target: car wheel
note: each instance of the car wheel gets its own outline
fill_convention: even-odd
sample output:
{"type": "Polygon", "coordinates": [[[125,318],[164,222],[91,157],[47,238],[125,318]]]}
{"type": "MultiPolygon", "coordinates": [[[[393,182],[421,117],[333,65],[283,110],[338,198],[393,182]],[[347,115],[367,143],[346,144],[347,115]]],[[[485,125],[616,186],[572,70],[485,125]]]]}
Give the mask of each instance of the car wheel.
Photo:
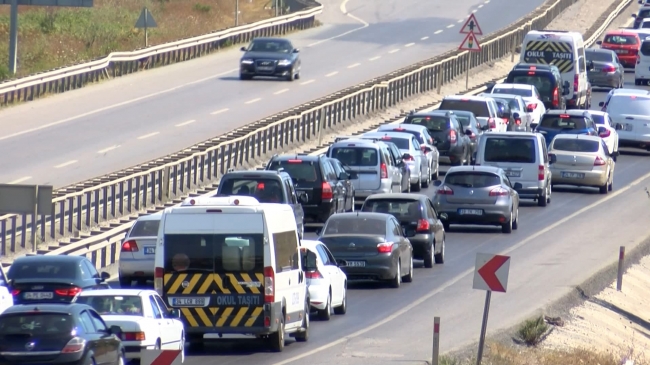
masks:
{"type": "Polygon", "coordinates": [[[545,192],[540,196],[537,199],[538,206],[542,207],[546,207],[548,203],[548,194],[549,188],[547,183],[547,187],[545,188],[545,192]]]}
{"type": "Polygon", "coordinates": [[[408,274],[403,277],[402,280],[403,282],[407,283],[411,283],[413,280],[413,258],[411,254],[411,256],[409,266],[409,270],[408,274]]]}
{"type": "Polygon", "coordinates": [[[292,69],[289,73],[289,74],[286,79],[291,82],[294,81],[295,77],[294,70],[292,69]]]}
{"type": "Polygon", "coordinates": [[[641,85],[641,80],[639,79],[635,79],[635,85],[641,85]]]}
{"type": "Polygon", "coordinates": [[[407,181],[407,187],[405,192],[408,193],[412,192],[411,191],[410,176],[409,179],[407,181]]]}
{"type": "Polygon", "coordinates": [[[401,262],[398,260],[395,277],[391,280],[390,284],[392,288],[399,288],[401,285],[401,278],[402,280],[401,273],[401,262]]]}
{"type": "Polygon", "coordinates": [[[608,191],[611,191],[609,192],[613,191],[613,177],[611,177],[610,182],[608,186],[608,191]]]}
{"type": "Polygon", "coordinates": [[[609,178],[608,178],[604,185],[599,188],[600,192],[600,194],[606,195],[610,190],[609,189],[609,178]]]}
{"type": "Polygon", "coordinates": [[[310,315],[309,316],[310,311],[310,307],[308,302],[305,303],[305,308],[304,312],[305,312],[303,320],[303,324],[301,330],[302,331],[297,332],[294,337],[297,342],[307,342],[309,337],[310,315]]]}
{"type": "Polygon", "coordinates": [[[269,338],[268,338],[271,350],[271,351],[276,352],[282,352],[284,348],[285,344],[285,328],[284,319],[282,316],[279,320],[278,331],[269,335],[269,338]]]}
{"type": "MultiPolygon", "coordinates": [[[[612,158],[614,162],[617,162],[617,157],[615,154],[612,158]]],[[[617,152],[619,151],[614,151],[617,152]]]]}
{"type": "Polygon", "coordinates": [[[518,209],[517,207],[515,214],[513,218],[514,220],[512,225],[512,229],[514,230],[518,229],[518,218],[519,216],[518,209]]]}
{"type": "Polygon", "coordinates": [[[445,231],[449,231],[450,229],[450,223],[446,222],[443,222],[443,227],[445,231]]]}
{"type": "Polygon", "coordinates": [[[433,181],[438,180],[439,176],[439,165],[437,165],[437,166],[434,173],[432,175],[432,179],[433,181]]]}
{"type": "Polygon", "coordinates": [[[420,175],[418,180],[415,184],[411,184],[411,190],[416,192],[421,190],[422,180],[421,175],[420,175]]]}
{"type": "Polygon", "coordinates": [[[422,183],[422,187],[427,188],[430,184],[431,176],[431,172],[429,167],[427,170],[426,176],[426,180],[422,183]]]}
{"type": "Polygon", "coordinates": [[[332,310],[331,303],[331,288],[327,299],[327,303],[325,309],[321,310],[318,310],[318,314],[319,320],[324,321],[329,321],[331,317],[331,308],[332,310]]]}
{"type": "Polygon", "coordinates": [[[441,244],[441,248],[439,253],[435,254],[435,263],[438,264],[444,264],[445,260],[445,253],[446,245],[444,236],[443,235],[443,240],[441,244]]]}
{"type": "Polygon", "coordinates": [[[424,258],[424,267],[427,268],[431,268],[433,267],[435,251],[435,242],[433,242],[431,246],[429,254],[424,258]]]}
{"type": "Polygon", "coordinates": [[[184,333],[181,333],[179,348],[181,356],[181,363],[184,363],[185,357],[185,337],[184,333]]]}
{"type": "Polygon", "coordinates": [[[119,283],[121,288],[128,288],[132,287],[132,278],[128,277],[120,277],[119,279],[119,283]]]}
{"type": "Polygon", "coordinates": [[[505,233],[512,233],[513,226],[513,222],[514,216],[513,212],[511,210],[511,214],[509,220],[504,224],[502,224],[502,232],[505,233]]]}
{"type": "Polygon", "coordinates": [[[125,356],[123,352],[121,352],[119,356],[118,363],[118,365],[125,365],[126,363],[125,356]]]}
{"type": "Polygon", "coordinates": [[[346,314],[347,310],[347,283],[344,283],[343,294],[342,303],[339,307],[334,307],[334,314],[338,315],[342,315],[346,314]]]}

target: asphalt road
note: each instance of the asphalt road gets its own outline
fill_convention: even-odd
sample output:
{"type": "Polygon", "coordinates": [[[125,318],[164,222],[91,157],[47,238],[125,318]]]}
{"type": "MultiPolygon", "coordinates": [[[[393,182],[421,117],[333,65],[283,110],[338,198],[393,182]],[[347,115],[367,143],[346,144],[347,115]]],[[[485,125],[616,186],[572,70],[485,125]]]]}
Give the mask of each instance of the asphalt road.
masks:
{"type": "Polygon", "coordinates": [[[169,154],[267,116],[431,57],[458,46],[463,37],[457,32],[469,13],[475,12],[484,35],[502,28],[528,13],[541,4],[543,0],[458,0],[451,5],[448,1],[392,0],[345,0],[343,4],[333,0],[324,0],[326,10],[321,18],[325,26],[288,36],[301,51],[303,66],[301,79],[294,82],[259,80],[242,82],[238,79],[237,66],[241,53],[235,49],[204,58],[130,76],[0,111],[0,155],[7,156],[0,160],[0,182],[49,184],[60,187],[119,170],[169,154]],[[342,9],[352,14],[348,17],[342,13],[342,9]]]}

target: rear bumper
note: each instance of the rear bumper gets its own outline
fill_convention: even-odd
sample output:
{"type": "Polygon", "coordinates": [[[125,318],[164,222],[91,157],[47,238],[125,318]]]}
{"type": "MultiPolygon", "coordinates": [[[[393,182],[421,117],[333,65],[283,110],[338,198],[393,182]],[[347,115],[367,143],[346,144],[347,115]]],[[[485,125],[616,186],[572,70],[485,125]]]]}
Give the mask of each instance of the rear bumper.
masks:
{"type": "Polygon", "coordinates": [[[413,248],[413,254],[414,258],[419,259],[423,259],[429,256],[433,240],[432,234],[417,234],[413,237],[409,237],[409,240],[413,248]]]}
{"type": "Polygon", "coordinates": [[[135,341],[122,341],[123,346],[125,351],[125,357],[128,359],[141,359],[141,350],[151,350],[155,349],[155,345],[156,345],[155,341],[150,340],[151,344],[146,342],[142,343],[135,341]]]}
{"type": "Polygon", "coordinates": [[[356,189],[354,199],[356,204],[363,204],[367,197],[374,194],[391,193],[392,191],[392,181],[388,179],[382,179],[382,181],[379,188],[377,189],[368,190],[356,189]]]}
{"type": "Polygon", "coordinates": [[[245,327],[243,322],[237,327],[212,327],[196,326],[194,327],[183,318],[181,319],[184,323],[186,334],[192,339],[197,340],[205,334],[216,334],[265,335],[277,332],[279,326],[279,322],[282,317],[282,304],[279,302],[264,304],[264,310],[262,316],[264,318],[268,317],[270,325],[269,327],[261,326],[257,326],[245,327]]]}
{"type": "Polygon", "coordinates": [[[460,162],[464,157],[464,149],[459,146],[454,146],[447,150],[439,150],[439,163],[444,164],[454,164],[460,162]]]}
{"type": "Polygon", "coordinates": [[[614,73],[597,73],[588,75],[589,81],[593,86],[598,87],[610,87],[615,88],[619,86],[620,78],[621,77],[614,73]]]}
{"type": "Polygon", "coordinates": [[[510,207],[505,205],[489,205],[467,204],[454,204],[444,203],[446,204],[436,203],[441,220],[445,223],[452,224],[465,224],[488,225],[499,225],[507,222],[510,218],[510,207]],[[459,213],[459,209],[478,209],[483,211],[483,215],[463,215],[459,213]]]}
{"type": "Polygon", "coordinates": [[[584,178],[580,179],[576,178],[562,178],[561,175],[562,170],[558,170],[553,172],[552,183],[555,184],[562,185],[585,186],[598,187],[602,186],[607,182],[608,178],[606,171],[599,171],[595,172],[591,171],[579,171],[563,170],[565,172],[572,172],[584,174],[584,178]]]}
{"type": "Polygon", "coordinates": [[[123,278],[127,277],[135,279],[141,278],[146,279],[153,279],[154,275],[154,265],[155,267],[154,256],[156,255],[151,255],[150,254],[151,258],[137,259],[120,257],[118,268],[119,277],[123,278]]]}
{"type": "Polygon", "coordinates": [[[512,184],[519,183],[523,186],[521,189],[516,190],[519,195],[520,199],[536,199],[543,195],[546,187],[544,181],[523,181],[515,179],[512,179],[512,184]]]}
{"type": "Polygon", "coordinates": [[[393,257],[387,254],[380,254],[380,255],[369,257],[364,257],[362,256],[358,258],[350,257],[341,257],[342,260],[353,261],[364,261],[366,266],[364,267],[350,267],[344,266],[340,269],[346,274],[348,281],[363,280],[389,280],[395,278],[396,266],[392,258],[393,257]]]}
{"type": "Polygon", "coordinates": [[[308,205],[302,205],[306,222],[319,223],[324,223],[329,217],[333,213],[334,205],[333,200],[328,202],[321,202],[320,204],[308,205]]]}

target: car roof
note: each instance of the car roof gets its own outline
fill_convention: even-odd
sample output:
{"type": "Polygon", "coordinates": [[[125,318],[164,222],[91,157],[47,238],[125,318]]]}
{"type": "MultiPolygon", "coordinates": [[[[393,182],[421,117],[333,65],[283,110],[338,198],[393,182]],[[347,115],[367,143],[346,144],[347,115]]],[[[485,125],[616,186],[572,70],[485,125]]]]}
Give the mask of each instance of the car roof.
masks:
{"type": "Polygon", "coordinates": [[[6,309],[2,314],[3,315],[5,314],[22,313],[39,311],[49,313],[55,312],[56,313],[62,313],[69,314],[84,309],[93,308],[85,304],[77,303],[66,303],[62,304],[54,303],[36,303],[34,304],[22,304],[14,305],[6,309]]]}
{"type": "Polygon", "coordinates": [[[610,99],[616,97],[628,97],[632,99],[642,99],[646,100],[650,99],[650,92],[649,94],[645,94],[625,93],[621,93],[619,94],[613,94],[610,99]]]}
{"type": "Polygon", "coordinates": [[[620,89],[614,89],[609,92],[613,94],[611,95],[650,95],[650,90],[640,89],[635,89],[624,88],[620,89]]]}
{"type": "Polygon", "coordinates": [[[511,99],[524,98],[519,95],[510,94],[495,93],[489,95],[493,95],[494,98],[511,99]]]}
{"type": "Polygon", "coordinates": [[[546,115],[564,115],[564,114],[572,116],[584,116],[585,113],[589,114],[589,110],[575,109],[565,109],[563,110],[559,109],[554,109],[552,110],[547,110],[545,114],[546,115]]]}
{"type": "Polygon", "coordinates": [[[260,40],[273,41],[283,41],[290,42],[290,40],[286,38],[272,37],[255,37],[252,41],[260,40]]]}
{"type": "Polygon", "coordinates": [[[536,133],[532,132],[510,131],[508,132],[492,132],[484,134],[484,136],[488,138],[491,137],[495,136],[500,137],[506,137],[510,138],[517,137],[528,137],[537,138],[539,135],[536,133]]]}
{"type": "Polygon", "coordinates": [[[576,139],[583,140],[600,141],[602,137],[589,135],[569,134],[559,134],[554,137],[554,139],[576,139]]]}
{"type": "MultiPolygon", "coordinates": [[[[283,161],[294,160],[298,160],[310,162],[314,162],[319,160],[323,155],[296,154],[295,154],[284,154],[280,155],[277,155],[272,158],[275,160],[283,161]]],[[[259,172],[263,172],[259,170],[248,171],[248,174],[255,174],[259,172]]],[[[267,171],[263,171],[267,173],[277,174],[277,172],[273,171],[266,170],[267,171]]]]}
{"type": "Polygon", "coordinates": [[[607,112],[598,110],[591,110],[588,112],[592,115],[595,115],[604,116],[608,114],[607,112]]]}
{"type": "Polygon", "coordinates": [[[118,288],[114,289],[110,289],[90,290],[83,291],[78,295],[83,297],[90,296],[136,296],[156,294],[156,291],[149,289],[135,289],[118,288]]]}
{"type": "Polygon", "coordinates": [[[455,112],[450,110],[442,109],[435,109],[437,110],[433,110],[425,112],[420,112],[412,114],[411,116],[425,117],[428,116],[434,116],[451,117],[455,112]]]}
{"type": "Polygon", "coordinates": [[[479,172],[488,172],[497,174],[498,173],[502,170],[500,167],[492,166],[452,166],[447,172],[446,176],[453,172],[470,172],[474,171],[479,172]]]}
{"type": "Polygon", "coordinates": [[[464,115],[469,116],[467,115],[472,115],[475,117],[474,113],[470,111],[458,110],[450,109],[447,109],[443,110],[440,111],[444,112],[450,112],[456,115],[464,115]]]}
{"type": "Polygon", "coordinates": [[[23,261],[48,262],[67,263],[81,262],[86,256],[70,255],[31,255],[29,256],[22,256],[14,259],[13,264],[19,263],[23,261]]]}
{"type": "Polygon", "coordinates": [[[480,101],[485,102],[489,100],[490,99],[489,97],[481,96],[458,95],[457,95],[448,95],[443,98],[443,102],[445,100],[451,100],[472,101],[480,101]]]}
{"type": "Polygon", "coordinates": [[[414,200],[412,201],[420,200],[427,197],[427,196],[423,194],[407,193],[382,193],[378,194],[373,194],[367,197],[366,201],[374,200],[391,199],[414,200]]]}
{"type": "Polygon", "coordinates": [[[361,218],[371,218],[382,219],[386,220],[394,216],[383,213],[367,212],[363,212],[357,211],[355,212],[338,213],[331,216],[330,215],[330,219],[334,218],[337,219],[352,219],[356,217],[361,218]]]}
{"type": "Polygon", "coordinates": [[[362,136],[364,136],[372,138],[379,138],[386,137],[409,139],[408,140],[415,137],[412,134],[408,133],[401,132],[387,131],[380,131],[376,132],[368,132],[363,134],[362,136]]]}
{"type": "Polygon", "coordinates": [[[637,35],[637,33],[636,32],[632,32],[628,29],[614,29],[616,30],[611,30],[606,32],[605,36],[610,35],[637,35]]]}
{"type": "MultiPolygon", "coordinates": [[[[393,124],[388,124],[380,126],[378,129],[386,128],[387,129],[382,130],[387,132],[388,128],[395,129],[402,129],[416,132],[420,132],[425,131],[427,130],[426,126],[421,125],[417,124],[411,124],[405,123],[397,125],[393,124]]],[[[392,132],[400,132],[398,131],[392,130],[394,131],[392,132]]]]}
{"type": "Polygon", "coordinates": [[[137,218],[138,223],[139,222],[144,221],[160,221],[162,217],[163,211],[158,211],[160,212],[157,212],[150,214],[143,215],[137,218]]]}
{"type": "Polygon", "coordinates": [[[531,89],[534,87],[531,85],[526,84],[510,83],[497,83],[499,84],[495,84],[493,88],[503,88],[522,89],[531,89]]]}
{"type": "Polygon", "coordinates": [[[553,69],[558,67],[554,65],[541,64],[527,63],[517,63],[513,68],[513,70],[518,70],[529,69],[534,66],[535,70],[545,71],[549,71],[553,69]]]}
{"type": "Polygon", "coordinates": [[[300,241],[301,246],[307,247],[307,248],[311,249],[315,249],[315,248],[318,244],[322,244],[323,243],[317,240],[304,240],[304,239],[300,241]]]}
{"type": "Polygon", "coordinates": [[[606,49],[598,48],[589,48],[585,49],[586,54],[587,53],[606,53],[611,54],[615,53],[614,51],[606,49]]]}
{"type": "Polygon", "coordinates": [[[358,137],[347,139],[341,140],[332,144],[332,146],[344,144],[346,145],[350,144],[354,144],[354,146],[349,146],[352,147],[371,147],[375,148],[379,146],[373,141],[368,139],[363,139],[357,136],[358,137]]]}

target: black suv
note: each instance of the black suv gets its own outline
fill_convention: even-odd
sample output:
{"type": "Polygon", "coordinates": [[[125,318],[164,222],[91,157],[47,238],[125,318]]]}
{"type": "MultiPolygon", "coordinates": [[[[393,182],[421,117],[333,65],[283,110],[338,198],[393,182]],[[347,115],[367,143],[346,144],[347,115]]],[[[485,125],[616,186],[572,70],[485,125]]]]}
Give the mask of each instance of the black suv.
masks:
{"type": "Polygon", "coordinates": [[[307,201],[306,194],[294,191],[294,183],[291,177],[288,173],[283,171],[247,170],[241,171],[228,171],[221,179],[215,196],[229,196],[233,195],[252,196],[262,203],[268,203],[287,204],[292,206],[301,239],[304,232],[304,212],[301,203],[307,201]]]}
{"type": "Polygon", "coordinates": [[[345,181],[350,178],[349,174],[337,176],[334,168],[327,157],[323,155],[292,154],[290,155],[274,155],[266,166],[266,170],[275,170],[282,169],[288,173],[294,181],[297,191],[306,194],[306,198],[302,203],[306,221],[312,223],[324,223],[332,214],[344,212],[353,208],[346,209],[346,200],[345,181]]]}
{"type": "Polygon", "coordinates": [[[467,133],[470,131],[462,129],[462,124],[451,111],[436,110],[428,112],[411,112],[405,119],[403,123],[421,125],[425,126],[434,140],[434,144],[439,152],[439,163],[455,165],[469,164],[471,159],[471,141],[467,133]]]}
{"type": "Polygon", "coordinates": [[[649,7],[644,6],[639,9],[637,13],[632,15],[633,19],[634,17],[633,29],[639,29],[643,20],[644,19],[650,17],[650,7],[649,7]]]}
{"type": "Polygon", "coordinates": [[[570,86],[568,82],[563,83],[559,69],[554,65],[519,63],[511,70],[506,79],[505,83],[512,83],[519,84],[534,85],[540,93],[546,109],[566,109],[566,100],[564,96],[570,93],[570,86]]]}

